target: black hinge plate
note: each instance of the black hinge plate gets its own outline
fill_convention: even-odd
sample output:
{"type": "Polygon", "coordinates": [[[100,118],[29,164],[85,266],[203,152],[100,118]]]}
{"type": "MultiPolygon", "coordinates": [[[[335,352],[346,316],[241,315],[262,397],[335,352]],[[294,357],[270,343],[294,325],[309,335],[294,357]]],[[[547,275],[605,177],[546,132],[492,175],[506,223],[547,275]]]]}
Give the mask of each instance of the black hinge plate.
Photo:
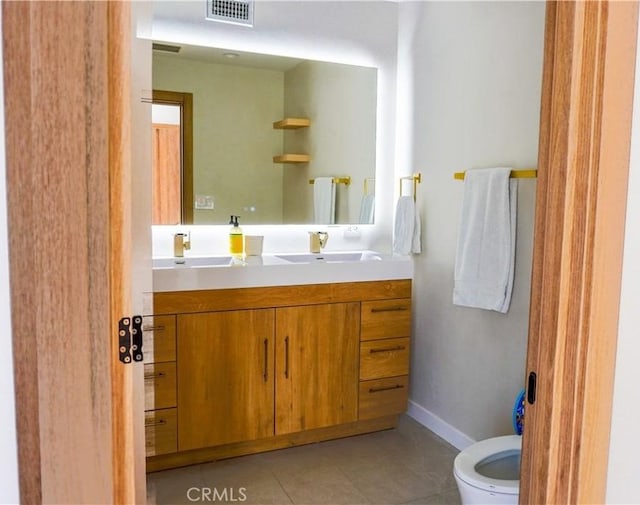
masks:
{"type": "Polygon", "coordinates": [[[133,350],[133,360],[142,362],[143,358],[142,348],[143,344],[142,325],[142,316],[134,316],[132,317],[125,317],[120,319],[118,325],[119,339],[118,337],[119,347],[119,358],[121,362],[126,364],[131,363],[132,359],[131,354],[133,350]]]}

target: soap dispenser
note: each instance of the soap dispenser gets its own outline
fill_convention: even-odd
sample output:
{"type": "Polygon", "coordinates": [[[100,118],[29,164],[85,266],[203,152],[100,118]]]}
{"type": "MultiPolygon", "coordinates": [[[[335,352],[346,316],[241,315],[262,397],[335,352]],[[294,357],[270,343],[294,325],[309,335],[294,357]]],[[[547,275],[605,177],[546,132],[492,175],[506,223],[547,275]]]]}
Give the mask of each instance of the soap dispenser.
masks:
{"type": "Polygon", "coordinates": [[[243,232],[239,225],[238,220],[240,216],[231,215],[229,224],[233,225],[229,233],[229,251],[233,258],[243,258],[244,249],[243,232]]]}

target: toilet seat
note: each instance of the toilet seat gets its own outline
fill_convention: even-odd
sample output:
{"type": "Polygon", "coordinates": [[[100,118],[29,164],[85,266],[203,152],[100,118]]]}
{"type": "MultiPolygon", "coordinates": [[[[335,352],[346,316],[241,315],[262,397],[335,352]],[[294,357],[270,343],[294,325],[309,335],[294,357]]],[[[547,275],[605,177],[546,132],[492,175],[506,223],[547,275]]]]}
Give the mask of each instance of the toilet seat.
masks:
{"type": "Polygon", "coordinates": [[[521,450],[521,436],[517,435],[506,436],[491,438],[473,444],[458,454],[454,461],[454,472],[460,479],[470,485],[487,491],[505,494],[519,494],[519,480],[505,480],[492,478],[479,474],[476,470],[476,465],[483,460],[491,456],[500,454],[508,451],[521,450]]]}

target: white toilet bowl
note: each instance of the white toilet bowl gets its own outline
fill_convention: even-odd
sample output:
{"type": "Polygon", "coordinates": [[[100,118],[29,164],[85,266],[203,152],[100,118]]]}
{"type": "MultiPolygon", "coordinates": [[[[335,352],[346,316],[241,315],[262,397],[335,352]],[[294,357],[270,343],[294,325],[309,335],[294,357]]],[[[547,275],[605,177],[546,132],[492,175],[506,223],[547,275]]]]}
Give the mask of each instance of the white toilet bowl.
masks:
{"type": "Polygon", "coordinates": [[[454,462],[454,474],[458,487],[463,505],[484,504],[518,504],[521,444],[521,435],[511,435],[492,438],[475,443],[459,453],[454,462]]]}

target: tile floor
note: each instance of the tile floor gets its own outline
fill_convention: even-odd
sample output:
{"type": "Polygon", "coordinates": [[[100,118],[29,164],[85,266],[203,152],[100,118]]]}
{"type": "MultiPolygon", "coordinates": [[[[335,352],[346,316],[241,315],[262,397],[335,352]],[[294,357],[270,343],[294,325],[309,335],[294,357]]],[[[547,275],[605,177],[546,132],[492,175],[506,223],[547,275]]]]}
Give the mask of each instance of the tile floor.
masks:
{"type": "Polygon", "coordinates": [[[397,429],[242,457],[184,468],[153,473],[147,476],[148,504],[234,503],[259,504],[329,504],[333,505],[392,504],[458,505],[460,500],[452,470],[453,460],[459,451],[407,416],[402,416],[397,429]]]}

